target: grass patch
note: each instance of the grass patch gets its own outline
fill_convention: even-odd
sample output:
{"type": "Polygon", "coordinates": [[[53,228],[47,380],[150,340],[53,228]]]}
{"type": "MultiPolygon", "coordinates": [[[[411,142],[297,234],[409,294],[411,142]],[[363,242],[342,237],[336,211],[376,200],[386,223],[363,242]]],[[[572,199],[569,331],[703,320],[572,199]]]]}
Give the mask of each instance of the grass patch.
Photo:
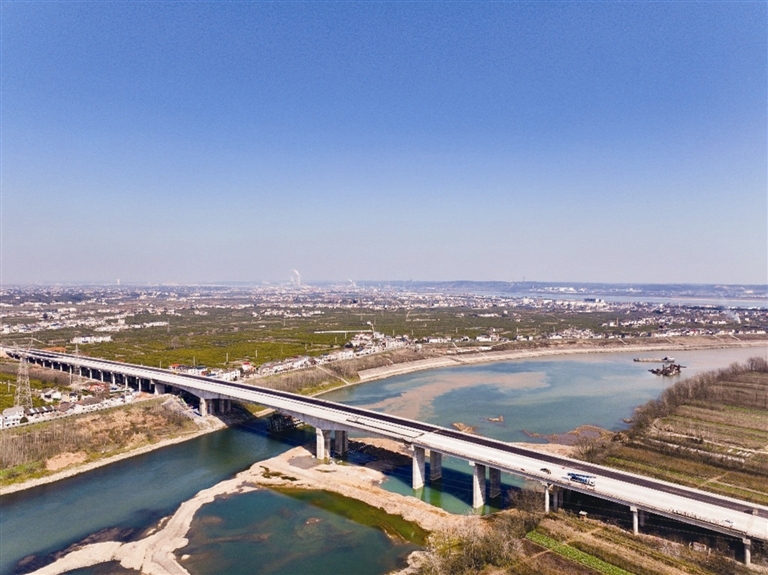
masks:
{"type": "Polygon", "coordinates": [[[275,490],[302,501],[365,525],[378,528],[391,536],[423,546],[429,533],[417,525],[407,521],[399,516],[390,514],[380,509],[354,499],[330,492],[319,490],[303,490],[292,488],[276,488],[275,490]]]}
{"type": "Polygon", "coordinates": [[[527,539],[569,560],[591,568],[599,572],[609,575],[633,575],[632,573],[589,554],[569,545],[563,544],[551,538],[536,531],[532,531],[525,535],[527,539]]]}

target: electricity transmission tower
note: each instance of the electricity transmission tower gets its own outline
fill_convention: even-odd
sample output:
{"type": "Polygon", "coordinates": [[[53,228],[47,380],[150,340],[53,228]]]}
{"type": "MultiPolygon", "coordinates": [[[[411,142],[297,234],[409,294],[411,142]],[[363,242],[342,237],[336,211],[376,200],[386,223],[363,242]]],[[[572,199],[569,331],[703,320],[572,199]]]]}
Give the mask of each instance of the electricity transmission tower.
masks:
{"type": "Polygon", "coordinates": [[[26,409],[32,409],[32,399],[29,376],[27,358],[23,357],[20,362],[18,370],[16,388],[15,401],[14,405],[23,407],[26,409]]]}

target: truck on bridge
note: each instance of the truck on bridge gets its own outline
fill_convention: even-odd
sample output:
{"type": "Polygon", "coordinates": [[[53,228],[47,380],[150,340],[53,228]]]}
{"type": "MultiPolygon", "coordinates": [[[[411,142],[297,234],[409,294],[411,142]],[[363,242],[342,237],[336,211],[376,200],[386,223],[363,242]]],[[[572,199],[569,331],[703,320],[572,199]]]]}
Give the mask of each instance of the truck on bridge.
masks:
{"type": "Polygon", "coordinates": [[[567,476],[570,481],[594,487],[595,485],[595,476],[580,473],[568,472],[567,476]]]}

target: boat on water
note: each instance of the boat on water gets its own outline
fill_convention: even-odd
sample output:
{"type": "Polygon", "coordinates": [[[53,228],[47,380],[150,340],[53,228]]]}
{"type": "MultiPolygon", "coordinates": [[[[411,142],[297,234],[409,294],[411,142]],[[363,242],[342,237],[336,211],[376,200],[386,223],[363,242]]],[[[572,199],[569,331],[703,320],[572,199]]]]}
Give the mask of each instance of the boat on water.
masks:
{"type": "Polygon", "coordinates": [[[680,375],[681,371],[685,366],[679,364],[673,363],[668,364],[660,368],[650,369],[649,371],[656,375],[667,376],[671,376],[680,375]]]}
{"type": "Polygon", "coordinates": [[[667,356],[661,358],[634,358],[633,361],[638,362],[661,363],[674,363],[675,359],[671,357],[667,356]]]}

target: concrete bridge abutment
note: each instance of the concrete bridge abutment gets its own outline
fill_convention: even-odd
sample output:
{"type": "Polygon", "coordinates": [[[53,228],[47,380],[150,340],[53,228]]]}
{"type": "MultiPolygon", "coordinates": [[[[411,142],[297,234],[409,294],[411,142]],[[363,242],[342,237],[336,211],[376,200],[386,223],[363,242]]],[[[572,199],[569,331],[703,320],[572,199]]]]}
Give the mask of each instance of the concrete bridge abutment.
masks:
{"type": "Polygon", "coordinates": [[[343,430],[334,430],[334,450],[336,454],[340,457],[346,457],[348,450],[348,432],[343,430]]]}
{"type": "Polygon", "coordinates": [[[630,511],[632,512],[633,520],[633,534],[638,536],[639,532],[639,511],[637,507],[630,507],[630,511]]]}
{"type": "Polygon", "coordinates": [[[430,466],[430,481],[434,481],[438,480],[442,478],[442,454],[436,451],[430,450],[429,462],[430,466]]]}
{"type": "Polygon", "coordinates": [[[413,446],[412,467],[412,488],[415,490],[423,488],[425,484],[425,449],[417,446],[413,446]]]}
{"type": "Polygon", "coordinates": [[[476,509],[483,507],[486,501],[485,497],[486,479],[486,466],[475,462],[470,462],[470,465],[473,466],[473,508],[476,509]]]}
{"type": "Polygon", "coordinates": [[[328,462],[330,459],[330,446],[331,438],[329,430],[324,430],[320,428],[316,428],[316,457],[319,461],[328,462]]]}
{"type": "Polygon", "coordinates": [[[745,537],[742,541],[744,545],[744,563],[747,567],[751,565],[751,540],[745,537]]]}
{"type": "Polygon", "coordinates": [[[492,499],[498,498],[502,494],[501,483],[501,470],[493,467],[489,467],[489,498],[492,499]]]}

